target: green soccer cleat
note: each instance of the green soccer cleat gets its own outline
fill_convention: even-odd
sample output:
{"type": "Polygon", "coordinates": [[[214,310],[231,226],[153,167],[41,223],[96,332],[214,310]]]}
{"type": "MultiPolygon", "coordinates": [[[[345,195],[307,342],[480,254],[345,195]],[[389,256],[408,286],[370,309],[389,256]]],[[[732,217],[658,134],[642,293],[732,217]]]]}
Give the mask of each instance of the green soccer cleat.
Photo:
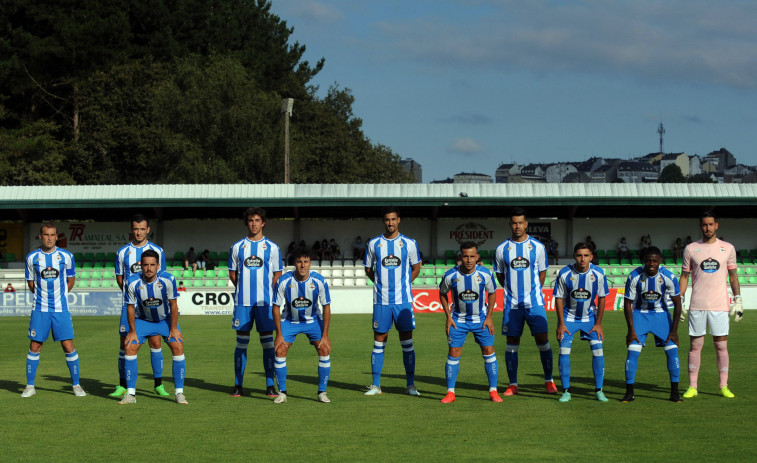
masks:
{"type": "Polygon", "coordinates": [[[689,387],[682,396],[687,399],[697,397],[698,393],[697,389],[693,388],[694,387],[689,387]]]}
{"type": "Polygon", "coordinates": [[[108,397],[120,398],[124,397],[127,393],[127,389],[119,385],[114,392],[110,393],[108,397]]]}
{"type": "Polygon", "coordinates": [[[726,398],[733,398],[735,397],[733,393],[729,390],[727,386],[725,386],[720,389],[720,395],[726,398]]]}
{"type": "Polygon", "coordinates": [[[598,390],[600,391],[596,391],[595,395],[597,400],[601,402],[607,402],[609,401],[602,390],[598,390]]]}
{"type": "Polygon", "coordinates": [[[165,390],[165,388],[163,384],[162,384],[154,388],[154,394],[159,396],[166,397],[171,395],[165,390]]]}
{"type": "Polygon", "coordinates": [[[567,391],[566,390],[558,400],[559,402],[564,403],[568,402],[571,400],[571,396],[570,392],[567,391]]]}

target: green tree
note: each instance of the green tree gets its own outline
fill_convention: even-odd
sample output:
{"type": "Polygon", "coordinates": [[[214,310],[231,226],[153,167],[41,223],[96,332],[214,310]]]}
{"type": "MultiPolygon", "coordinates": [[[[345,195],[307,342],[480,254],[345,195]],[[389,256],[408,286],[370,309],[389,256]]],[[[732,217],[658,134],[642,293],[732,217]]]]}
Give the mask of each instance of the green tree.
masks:
{"type": "Polygon", "coordinates": [[[669,164],[662,170],[658,178],[657,183],[686,183],[686,178],[683,174],[680,167],[675,164],[669,164]]]}

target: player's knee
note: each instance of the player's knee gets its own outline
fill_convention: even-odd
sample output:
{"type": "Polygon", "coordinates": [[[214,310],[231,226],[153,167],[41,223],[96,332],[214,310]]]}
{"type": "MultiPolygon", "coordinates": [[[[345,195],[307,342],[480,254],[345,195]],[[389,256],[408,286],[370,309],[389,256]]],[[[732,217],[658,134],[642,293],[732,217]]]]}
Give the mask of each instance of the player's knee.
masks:
{"type": "Polygon", "coordinates": [[[323,345],[319,345],[316,349],[319,356],[329,356],[330,354],[330,346],[328,346],[321,344],[323,345]]]}
{"type": "Polygon", "coordinates": [[[128,356],[133,356],[137,355],[140,345],[138,344],[130,344],[126,346],[125,350],[125,354],[128,356]]]}
{"type": "Polygon", "coordinates": [[[275,355],[278,357],[286,357],[289,347],[286,343],[278,346],[275,351],[275,355]]]}

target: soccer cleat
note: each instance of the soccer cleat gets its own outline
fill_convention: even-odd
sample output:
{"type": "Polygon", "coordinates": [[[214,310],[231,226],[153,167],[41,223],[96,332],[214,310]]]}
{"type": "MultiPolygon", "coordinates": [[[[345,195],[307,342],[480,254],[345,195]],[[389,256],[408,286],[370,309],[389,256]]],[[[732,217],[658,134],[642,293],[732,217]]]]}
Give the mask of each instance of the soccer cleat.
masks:
{"type": "Polygon", "coordinates": [[[87,395],[86,393],[81,386],[77,384],[72,387],[74,395],[78,397],[83,397],[87,395]]]}
{"type": "Polygon", "coordinates": [[[550,380],[545,382],[545,386],[547,394],[555,394],[558,392],[555,384],[553,380],[550,380]]]}
{"type": "Polygon", "coordinates": [[[154,394],[159,396],[166,397],[171,395],[165,390],[165,389],[164,385],[160,385],[154,388],[154,394]]]}
{"type": "Polygon", "coordinates": [[[136,398],[135,396],[130,394],[126,394],[118,403],[120,405],[132,404],[136,403],[136,398]]]}
{"type": "Polygon", "coordinates": [[[127,389],[119,385],[115,390],[115,391],[109,394],[109,397],[120,398],[124,397],[127,393],[127,389]]]}
{"type": "Polygon", "coordinates": [[[519,394],[519,390],[517,385],[510,385],[503,394],[503,395],[507,396],[511,396],[519,394]]]}
{"type": "Polygon", "coordinates": [[[499,395],[497,391],[493,390],[489,392],[489,397],[492,402],[503,402],[503,400],[499,395]]]}
{"type": "Polygon", "coordinates": [[[274,386],[268,386],[266,390],[266,395],[269,397],[278,397],[278,394],[274,386]]]}
{"type": "Polygon", "coordinates": [[[603,391],[601,390],[595,392],[595,396],[598,401],[603,402],[608,402],[608,400],[603,391]]]}
{"type": "Polygon", "coordinates": [[[242,396],[242,387],[238,385],[235,385],[230,395],[232,397],[238,397],[242,396]]]}
{"type": "Polygon", "coordinates": [[[685,392],[683,395],[684,398],[692,398],[697,397],[698,393],[697,389],[693,388],[694,387],[689,387],[685,392]]]}
{"type": "Polygon", "coordinates": [[[456,397],[454,392],[448,391],[445,396],[441,399],[441,403],[451,403],[456,401],[456,397]]]}
{"type": "Polygon", "coordinates": [[[188,405],[188,403],[183,393],[177,393],[175,396],[175,402],[178,404],[188,405]]]}
{"type": "Polygon", "coordinates": [[[274,399],[273,403],[278,404],[283,403],[287,401],[287,396],[285,392],[279,392],[275,399],[274,399]]]}
{"type": "Polygon", "coordinates": [[[382,394],[381,388],[377,386],[372,385],[368,386],[366,393],[365,391],[363,395],[370,396],[382,394]]]}
{"type": "Polygon", "coordinates": [[[733,393],[729,390],[727,386],[725,386],[720,389],[720,395],[726,398],[733,398],[735,397],[733,393]]]}
{"type": "Polygon", "coordinates": [[[406,394],[412,396],[419,396],[421,395],[417,389],[415,385],[411,385],[406,387],[406,394]]]}
{"type": "Polygon", "coordinates": [[[568,402],[571,400],[571,396],[570,392],[566,391],[562,394],[562,396],[557,400],[562,403],[568,402]]]}
{"type": "Polygon", "coordinates": [[[27,398],[36,395],[36,390],[34,385],[27,385],[21,395],[22,398],[27,398]]]}
{"type": "Polygon", "coordinates": [[[323,403],[330,403],[331,401],[328,397],[326,392],[324,391],[320,392],[319,392],[317,397],[317,401],[323,403]]]}
{"type": "Polygon", "coordinates": [[[622,403],[627,403],[631,402],[635,400],[635,398],[633,394],[627,392],[620,401],[622,403]]]}
{"type": "Polygon", "coordinates": [[[671,393],[669,399],[671,402],[678,403],[683,403],[683,398],[680,393],[674,392],[676,393],[671,393]]]}

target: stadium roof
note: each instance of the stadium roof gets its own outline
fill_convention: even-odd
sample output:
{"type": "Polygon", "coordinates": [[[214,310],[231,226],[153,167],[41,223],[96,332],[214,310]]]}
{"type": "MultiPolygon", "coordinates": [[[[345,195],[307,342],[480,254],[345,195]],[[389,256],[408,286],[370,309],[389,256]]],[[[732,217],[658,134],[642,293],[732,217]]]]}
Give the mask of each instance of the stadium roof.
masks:
{"type": "Polygon", "coordinates": [[[529,213],[563,218],[600,216],[615,217],[691,217],[692,209],[717,208],[721,216],[744,217],[757,217],[757,184],[572,184],[542,183],[538,184],[339,184],[123,185],[77,186],[0,186],[0,218],[7,220],[31,220],[44,215],[51,218],[93,216],[106,217],[110,214],[123,218],[124,209],[137,211],[154,208],[158,217],[237,217],[241,209],[253,205],[275,210],[278,217],[375,217],[377,209],[388,204],[403,206],[406,216],[483,216],[502,215],[501,207],[523,206],[529,208],[529,213]],[[629,208],[647,210],[631,213],[629,208]]]}

